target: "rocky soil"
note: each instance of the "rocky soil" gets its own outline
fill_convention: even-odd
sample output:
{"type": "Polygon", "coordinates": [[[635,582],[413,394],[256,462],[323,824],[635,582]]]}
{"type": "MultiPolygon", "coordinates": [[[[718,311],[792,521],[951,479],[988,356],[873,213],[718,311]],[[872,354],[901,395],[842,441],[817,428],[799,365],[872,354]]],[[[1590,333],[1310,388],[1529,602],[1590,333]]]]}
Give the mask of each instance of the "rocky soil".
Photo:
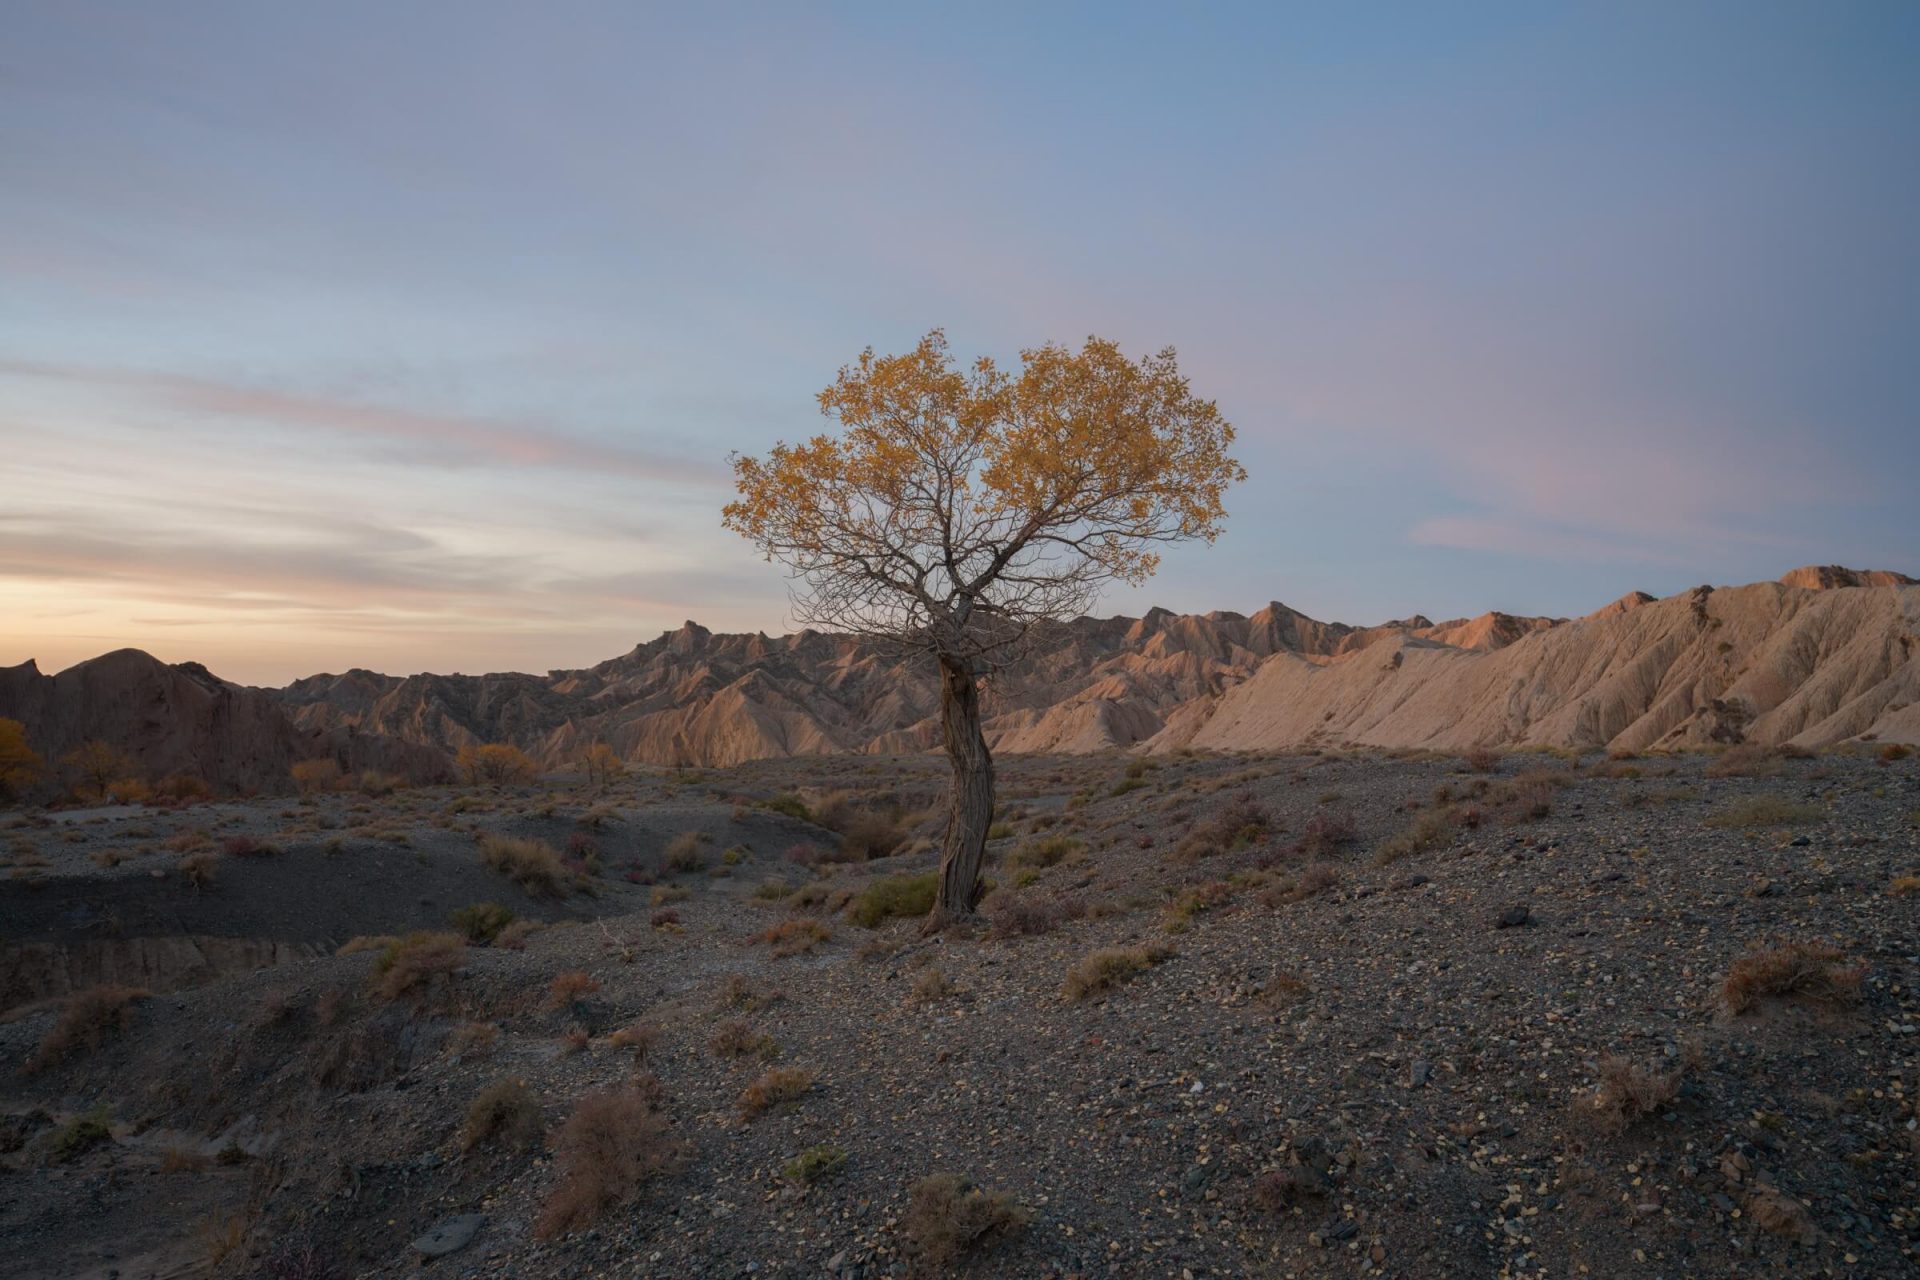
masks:
{"type": "Polygon", "coordinates": [[[983,924],[928,939],[910,917],[856,918],[933,866],[941,767],[926,757],[765,761],[721,771],[643,771],[598,794],[568,781],[498,793],[448,788],[152,810],[1,816],[0,1274],[24,1277],[670,1277],[1905,1276],[1920,1270],[1920,768],[1864,752],[1791,758],[1748,752],[1632,759],[1350,754],[1007,757],[983,924]],[[968,1232],[967,1207],[909,1213],[916,1183],[959,1174],[1024,1210],[941,1259],[929,1221],[968,1232]],[[347,948],[353,937],[448,929],[456,909],[488,901],[522,920],[487,945],[347,948]],[[554,896],[490,870],[478,851],[487,835],[542,841],[572,861],[554,896]],[[580,1134],[602,1157],[593,1220],[545,1232],[586,1165],[580,1134]],[[1724,985],[1749,953],[1817,941],[1793,973],[1724,985]],[[637,1104],[610,1130],[581,1099],[640,1081],[637,1104]],[[784,1068],[803,1084],[757,1111],[749,1086],[784,1068]],[[472,1105],[492,1089],[500,1125],[474,1140],[472,1105]],[[834,863],[836,849],[897,843],[888,857],[834,863]],[[99,982],[151,993],[100,997],[99,982]]]}

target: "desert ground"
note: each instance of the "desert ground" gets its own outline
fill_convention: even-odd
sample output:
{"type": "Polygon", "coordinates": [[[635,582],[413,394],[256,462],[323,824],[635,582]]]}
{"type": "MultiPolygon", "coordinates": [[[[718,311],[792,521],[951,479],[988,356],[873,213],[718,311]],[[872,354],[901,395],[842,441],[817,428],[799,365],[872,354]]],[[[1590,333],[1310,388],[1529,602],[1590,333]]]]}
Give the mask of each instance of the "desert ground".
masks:
{"type": "Polygon", "coordinates": [[[567,776],[504,789],[461,786],[1,815],[0,1273],[20,1277],[680,1277],[1905,1276],[1920,1270],[1920,763],[1901,747],[1812,752],[1755,748],[1626,758],[1564,752],[1006,755],[980,924],[922,937],[946,774],[932,756],[799,758],[704,770],[637,769],[601,788],[567,776]]]}

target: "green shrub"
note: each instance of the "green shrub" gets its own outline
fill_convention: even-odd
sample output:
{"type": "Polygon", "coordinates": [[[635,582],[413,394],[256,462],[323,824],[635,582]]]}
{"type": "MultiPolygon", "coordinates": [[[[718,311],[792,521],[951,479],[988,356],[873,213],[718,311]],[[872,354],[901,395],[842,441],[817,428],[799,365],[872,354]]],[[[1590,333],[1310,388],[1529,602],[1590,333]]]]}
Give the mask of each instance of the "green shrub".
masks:
{"type": "Polygon", "coordinates": [[[848,1154],[844,1149],[828,1144],[821,1144],[806,1150],[784,1164],[783,1173],[788,1180],[799,1185],[811,1185],[839,1172],[848,1162],[848,1154]]]}
{"type": "Polygon", "coordinates": [[[928,872],[923,874],[890,876],[872,882],[853,901],[847,910],[854,923],[874,929],[888,919],[897,917],[910,918],[927,915],[931,911],[938,892],[939,872],[928,872]]]}
{"type": "Polygon", "coordinates": [[[454,911],[451,920],[454,928],[463,934],[471,944],[491,944],[515,918],[514,912],[493,902],[471,904],[454,911]]]}
{"type": "Polygon", "coordinates": [[[1054,866],[1081,850],[1082,842],[1069,836],[1054,835],[1027,842],[1006,856],[1005,866],[1009,872],[1017,872],[1023,869],[1041,869],[1054,866]]]}
{"type": "Polygon", "coordinates": [[[802,798],[797,795],[789,793],[781,793],[762,801],[761,806],[771,811],[805,822],[813,822],[812,812],[802,798]]]}
{"type": "Polygon", "coordinates": [[[51,1159],[58,1164],[77,1158],[98,1145],[111,1140],[111,1125],[108,1109],[103,1105],[70,1121],[54,1136],[50,1150],[51,1159]]]}

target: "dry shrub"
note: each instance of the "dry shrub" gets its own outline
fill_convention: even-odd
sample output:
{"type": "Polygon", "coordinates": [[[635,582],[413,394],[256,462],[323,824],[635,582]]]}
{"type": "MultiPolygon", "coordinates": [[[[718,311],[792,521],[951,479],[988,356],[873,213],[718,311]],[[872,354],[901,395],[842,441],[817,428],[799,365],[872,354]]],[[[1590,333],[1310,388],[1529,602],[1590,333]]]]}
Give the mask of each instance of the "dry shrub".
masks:
{"type": "Polygon", "coordinates": [[[573,878],[566,869],[560,856],[552,847],[539,840],[487,835],[480,842],[481,857],[486,866],[511,880],[532,896],[565,897],[571,887],[573,878]]]}
{"type": "Polygon", "coordinates": [[[1825,942],[1801,941],[1750,952],[1734,963],[1722,986],[1721,1001],[1728,1015],[1737,1015],[1753,1009],[1762,999],[1775,998],[1839,1005],[1857,1002],[1866,966],[1851,966],[1842,951],[1825,942]]]}
{"type": "Polygon", "coordinates": [[[728,975],[720,990],[718,1001],[719,1007],[753,1011],[776,1003],[783,998],[777,990],[761,990],[743,973],[733,973],[728,975]]]}
{"type": "Polygon", "coordinates": [[[1679,1096],[1686,1072],[1684,1064],[1667,1070],[1641,1065],[1619,1055],[1607,1054],[1598,1061],[1598,1084],[1591,1091],[1582,1095],[1577,1105],[1579,1112],[1604,1133],[1621,1133],[1639,1121],[1656,1115],[1679,1096]]]}
{"type": "Polygon", "coordinates": [[[1920,893],[1920,875],[1913,875],[1909,874],[1896,877],[1889,883],[1888,892],[1890,896],[1901,897],[1913,896],[1920,893]]]}
{"type": "Polygon", "coordinates": [[[491,1053],[498,1045],[501,1035],[499,1027],[494,1024],[485,1022],[467,1022],[456,1028],[448,1038],[448,1053],[457,1058],[484,1056],[491,1053]]]}
{"type": "Polygon", "coordinates": [[[936,1174],[918,1181],[911,1190],[908,1207],[900,1227],[918,1263],[939,1273],[954,1268],[961,1258],[1025,1227],[1032,1215],[1007,1193],[978,1187],[969,1180],[954,1174],[936,1174]]]}
{"type": "Polygon", "coordinates": [[[1503,758],[1499,751],[1490,747],[1483,746],[1473,748],[1464,754],[1463,760],[1469,770],[1480,773],[1491,773],[1497,771],[1503,758]]]}
{"type": "Polygon", "coordinates": [[[476,1096],[470,1105],[462,1135],[462,1150],[472,1150],[483,1143],[492,1142],[512,1150],[531,1150],[538,1144],[541,1134],[541,1120],[539,1108],[526,1082],[519,1079],[506,1079],[489,1086],[476,1096]]]}
{"type": "Polygon", "coordinates": [[[786,900],[788,911],[829,915],[837,914],[851,902],[855,895],[850,888],[815,882],[796,889],[786,900]]]}
{"type": "Polygon", "coordinates": [[[1065,921],[1083,918],[1087,913],[1085,902],[1075,896],[1042,896],[999,891],[989,896],[983,905],[994,935],[1001,938],[1047,934],[1065,921]]]}
{"type": "Polygon", "coordinates": [[[1070,968],[1063,983],[1063,993],[1068,1000],[1077,1001],[1119,987],[1154,966],[1172,958],[1177,954],[1173,948],[1159,944],[1131,948],[1105,948],[1095,951],[1070,968]]]}
{"type": "Polygon", "coordinates": [[[792,1105],[811,1088],[815,1077],[813,1071],[803,1068],[774,1068],[761,1075],[744,1090],[737,1101],[743,1119],[752,1120],[773,1109],[792,1105]]]}
{"type": "Polygon", "coordinates": [[[202,851],[187,855],[176,864],[176,871],[196,890],[210,886],[218,875],[219,857],[211,851],[202,851]]]}
{"type": "Polygon", "coordinates": [[[1735,829],[1802,825],[1821,821],[1827,812],[1818,805],[1796,803],[1777,795],[1765,794],[1736,801],[1707,819],[1707,825],[1718,828],[1735,829]]]}
{"type": "Polygon", "coordinates": [[[146,782],[136,776],[114,780],[106,789],[106,797],[114,803],[122,805],[132,805],[147,804],[153,799],[153,788],[146,782]]]}
{"type": "Polygon", "coordinates": [[[79,1050],[94,1051],[103,1046],[108,1038],[128,1028],[134,1017],[134,1002],[152,994],[144,989],[108,984],[84,989],[67,997],[60,1016],[22,1068],[22,1074],[33,1074],[57,1064],[79,1050]]]}
{"type": "Polygon", "coordinates": [[[521,918],[513,921],[503,928],[493,941],[492,946],[497,949],[517,951],[524,950],[527,939],[548,927],[544,922],[521,918]]]}
{"type": "Polygon", "coordinates": [[[890,856],[904,844],[908,833],[907,823],[900,816],[868,810],[859,810],[849,814],[839,823],[826,823],[842,835],[840,858],[849,861],[865,861],[890,856]]]}
{"type": "Polygon", "coordinates": [[[583,1097],[562,1127],[555,1142],[555,1158],[560,1180],[535,1223],[535,1236],[547,1240],[593,1224],[608,1210],[630,1202],[648,1180],[677,1168],[685,1152],[670,1138],[667,1120],[659,1111],[660,1089],[639,1083],[593,1093],[583,1097]]]}
{"type": "Polygon", "coordinates": [[[1008,873],[1027,869],[1039,870],[1052,867],[1079,852],[1083,847],[1081,840],[1063,835],[1054,835],[1027,842],[1007,855],[1003,864],[1008,873]]]}
{"type": "Polygon", "coordinates": [[[910,1000],[919,1003],[933,1002],[951,996],[956,989],[939,969],[930,968],[923,971],[916,979],[911,989],[910,1000]]]}
{"type": "Polygon", "coordinates": [[[1906,759],[1912,755],[1912,749],[1908,745],[1897,743],[1890,743],[1881,747],[1877,755],[1878,760],[1883,764],[1891,764],[1906,759]]]}
{"type": "Polygon", "coordinates": [[[211,836],[204,830],[197,828],[191,828],[175,834],[167,839],[164,846],[168,851],[175,853],[189,853],[209,849],[214,845],[211,836]]]}
{"type": "Polygon", "coordinates": [[[1225,881],[1215,881],[1188,887],[1169,904],[1163,926],[1170,933],[1183,933],[1190,927],[1194,917],[1217,909],[1229,903],[1234,895],[1234,886],[1225,881]]]}
{"type": "Polygon", "coordinates": [[[167,803],[184,806],[212,799],[213,790],[206,781],[196,775],[177,773],[164,778],[154,789],[156,798],[167,803]]]}
{"type": "Polygon", "coordinates": [[[1263,903],[1270,907],[1300,903],[1330,891],[1338,886],[1341,880],[1339,869],[1331,863],[1317,862],[1307,866],[1290,882],[1285,882],[1265,892],[1262,896],[1263,903]]]}
{"type": "Polygon", "coordinates": [[[670,873],[690,873],[702,870],[706,864],[704,848],[708,838],[701,832],[688,831],[676,836],[666,847],[663,863],[664,869],[670,873]]]}
{"type": "Polygon", "coordinates": [[[1219,853],[1236,851],[1264,842],[1272,829],[1271,818],[1265,809],[1248,795],[1243,794],[1235,799],[1208,821],[1194,826],[1170,855],[1176,863],[1189,864],[1203,857],[1219,853]]]}
{"type": "Polygon", "coordinates": [[[1756,744],[1741,744],[1721,752],[1707,765],[1705,772],[1708,777],[1758,777],[1778,774],[1782,767],[1779,756],[1767,747],[1756,744]]]}
{"type": "Polygon", "coordinates": [[[750,1057],[773,1058],[778,1052],[777,1042],[770,1035],[753,1030],[744,1020],[733,1019],[722,1023],[717,1027],[709,1043],[712,1053],[723,1058],[737,1058],[750,1057]]]}
{"type": "Polygon", "coordinates": [[[1571,778],[1563,771],[1533,770],[1522,774],[1503,786],[1497,787],[1489,797],[1494,818],[1502,825],[1512,825],[1541,820],[1551,816],[1553,810],[1554,790],[1569,785],[1571,778]]]}
{"type": "Polygon", "coordinates": [[[516,918],[510,909],[491,902],[483,902],[456,909],[451,918],[452,923],[472,944],[481,945],[493,943],[516,918]]]}
{"type": "Polygon", "coordinates": [[[1312,815],[1295,847],[1297,852],[1316,858],[1328,858],[1356,842],[1358,838],[1356,823],[1351,811],[1322,809],[1312,815]]]}
{"type": "Polygon", "coordinates": [[[601,988],[600,982],[585,971],[568,971],[556,975],[552,980],[545,1006],[549,1011],[568,1008],[589,995],[598,992],[601,988]]]}
{"type": "Polygon", "coordinates": [[[805,953],[831,938],[832,930],[820,921],[811,919],[789,919],[753,936],[752,941],[769,944],[773,958],[783,958],[805,953]]]}
{"type": "Polygon", "coordinates": [[[463,968],[466,962],[465,940],[458,935],[445,932],[419,931],[389,941],[373,963],[374,991],[380,998],[391,1001],[426,986],[463,968]]]}
{"type": "Polygon", "coordinates": [[[1384,842],[1376,849],[1373,860],[1376,866],[1385,866],[1437,847],[1452,839],[1458,826],[1457,816],[1452,810],[1435,809],[1422,812],[1411,826],[1384,842]]]}
{"type": "Polygon", "coordinates": [[[614,1048],[630,1050],[637,1062],[644,1062],[656,1047],[660,1033],[658,1028],[650,1023],[640,1021],[615,1031],[609,1037],[609,1042],[614,1048]]]}
{"type": "Polygon", "coordinates": [[[1255,1002],[1262,1009],[1275,1010],[1289,1007],[1310,995],[1309,985],[1298,977],[1282,972],[1275,972],[1266,984],[1256,993],[1255,1002]]]}

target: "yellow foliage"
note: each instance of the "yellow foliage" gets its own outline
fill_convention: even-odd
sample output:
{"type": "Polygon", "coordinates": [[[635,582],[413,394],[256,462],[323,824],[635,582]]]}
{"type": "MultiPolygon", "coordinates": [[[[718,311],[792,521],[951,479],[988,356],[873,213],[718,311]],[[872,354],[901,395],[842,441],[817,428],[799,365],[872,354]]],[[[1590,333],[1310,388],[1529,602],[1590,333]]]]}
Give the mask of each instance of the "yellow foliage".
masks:
{"type": "Polygon", "coordinates": [[[338,788],[342,777],[342,770],[336,761],[329,756],[295,762],[290,768],[290,776],[303,796],[338,788]]]}
{"type": "Polygon", "coordinates": [[[988,652],[1034,619],[1072,615],[1090,606],[1104,580],[1139,583],[1157,568],[1159,543],[1194,538],[1213,540],[1224,518],[1223,492],[1246,473],[1227,453],[1235,433],[1213,402],[1194,396],[1170,349],[1133,362],[1111,341],[1091,337],[1078,352],[1053,344],[1023,351],[1017,377],[984,357],[963,371],[950,356],[944,334],[935,329],[908,354],[878,357],[869,348],[819,396],[820,408],[842,431],[775,447],[763,458],[733,457],[738,498],[724,508],[723,523],[797,571],[810,590],[798,604],[805,621],[856,631],[921,635],[938,651],[959,655],[988,652]]]}
{"type": "Polygon", "coordinates": [[[114,780],[136,776],[138,771],[136,764],[123,752],[102,741],[94,740],[86,743],[62,757],[62,763],[80,775],[82,788],[91,796],[104,796],[114,780]]]}
{"type": "Polygon", "coordinates": [[[20,721],[8,718],[0,718],[0,795],[16,795],[37,781],[44,767],[43,759],[27,745],[24,725],[20,721]]]}
{"type": "Polygon", "coordinates": [[[585,750],[581,757],[580,764],[590,783],[601,788],[625,774],[625,763],[617,751],[604,742],[595,742],[585,750]]]}
{"type": "Polygon", "coordinates": [[[536,763],[517,748],[506,743],[462,747],[457,756],[457,766],[470,784],[498,787],[507,784],[528,782],[538,777],[540,772],[536,763]]]}

